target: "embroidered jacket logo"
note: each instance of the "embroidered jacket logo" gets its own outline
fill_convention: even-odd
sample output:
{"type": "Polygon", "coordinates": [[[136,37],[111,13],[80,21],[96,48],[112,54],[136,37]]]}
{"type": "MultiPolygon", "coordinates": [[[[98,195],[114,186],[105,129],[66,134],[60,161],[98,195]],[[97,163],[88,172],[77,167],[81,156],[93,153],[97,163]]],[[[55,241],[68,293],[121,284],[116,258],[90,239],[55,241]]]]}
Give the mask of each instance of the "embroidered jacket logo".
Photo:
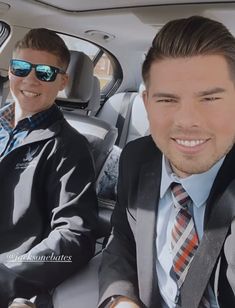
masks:
{"type": "Polygon", "coordinates": [[[24,162],[20,163],[17,163],[16,165],[16,169],[25,169],[29,167],[35,167],[36,165],[36,161],[33,161],[36,153],[37,153],[37,152],[39,148],[39,145],[37,148],[33,149],[32,150],[30,146],[28,149],[28,151],[27,151],[25,156],[22,161],[24,162]]]}
{"type": "Polygon", "coordinates": [[[23,158],[23,162],[30,162],[34,159],[34,155],[35,155],[39,147],[35,148],[37,149],[32,150],[31,151],[30,146],[27,153],[26,152],[26,156],[27,157],[23,158]]]}

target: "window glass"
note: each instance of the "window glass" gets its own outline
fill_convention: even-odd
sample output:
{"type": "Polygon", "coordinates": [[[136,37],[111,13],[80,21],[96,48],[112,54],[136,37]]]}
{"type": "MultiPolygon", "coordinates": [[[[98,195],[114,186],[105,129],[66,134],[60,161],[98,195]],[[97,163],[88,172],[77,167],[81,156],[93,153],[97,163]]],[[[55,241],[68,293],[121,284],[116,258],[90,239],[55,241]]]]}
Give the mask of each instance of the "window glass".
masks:
{"type": "Polygon", "coordinates": [[[0,21],[0,47],[9,35],[10,33],[10,29],[9,25],[8,25],[4,22],[0,21]]]}
{"type": "Polygon", "coordinates": [[[97,63],[94,69],[94,74],[100,81],[101,90],[104,89],[107,84],[109,84],[113,77],[113,68],[110,60],[107,54],[103,53],[103,54],[97,63]]]}
{"type": "MultiPolygon", "coordinates": [[[[93,44],[87,41],[74,37],[58,33],[58,34],[64,41],[69,49],[70,50],[75,50],[84,52],[85,54],[89,56],[92,61],[93,61],[95,57],[98,53],[100,49],[100,48],[93,44]]],[[[64,90],[58,93],[58,97],[65,98],[66,96],[64,90]]]]}
{"type": "MultiPolygon", "coordinates": [[[[8,78],[6,75],[6,71],[2,69],[0,69],[0,86],[1,90],[0,97],[0,107],[2,107],[6,102],[7,98],[9,95],[9,85],[8,78]]],[[[9,35],[10,33],[10,29],[9,25],[2,21],[0,21],[0,46],[3,44],[9,35]]],[[[1,50],[0,52],[1,54],[1,50]]]]}
{"type": "Polygon", "coordinates": [[[86,54],[93,60],[96,55],[100,49],[100,48],[93,44],[84,40],[73,37],[66,35],[60,34],[58,33],[62,38],[65,42],[67,46],[70,50],[75,50],[84,52],[86,54]]]}
{"type": "MultiPolygon", "coordinates": [[[[70,50],[76,50],[81,51],[88,55],[95,64],[94,69],[94,75],[99,79],[101,88],[101,92],[104,96],[107,91],[108,87],[108,84],[111,88],[114,83],[114,71],[113,62],[110,58],[111,56],[98,46],[92,43],[85,40],[70,36],[58,33],[63,39],[70,50]]],[[[64,93],[63,91],[58,95],[64,97],[64,93]]]]}

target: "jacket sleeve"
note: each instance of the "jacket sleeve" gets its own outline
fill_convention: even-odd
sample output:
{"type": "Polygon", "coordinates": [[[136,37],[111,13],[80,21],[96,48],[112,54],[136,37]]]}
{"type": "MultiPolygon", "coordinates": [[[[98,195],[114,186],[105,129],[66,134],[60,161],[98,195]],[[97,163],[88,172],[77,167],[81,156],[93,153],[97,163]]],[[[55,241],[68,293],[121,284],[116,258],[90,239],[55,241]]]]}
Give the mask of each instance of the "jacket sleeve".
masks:
{"type": "MultiPolygon", "coordinates": [[[[75,145],[65,142],[58,145],[45,160],[45,163],[41,166],[36,183],[44,190],[40,199],[44,214],[46,232],[43,230],[45,234],[40,241],[25,254],[17,254],[17,262],[9,262],[0,265],[0,295],[1,307],[7,307],[8,301],[15,297],[30,297],[47,291],[53,288],[87,263],[94,254],[95,242],[95,236],[94,232],[97,222],[97,203],[93,183],[95,176],[93,161],[87,142],[81,138],[77,140],[82,142],[75,145]],[[40,177],[40,172],[45,175],[40,177]]],[[[35,221],[32,221],[24,228],[31,228],[35,221]]],[[[34,214],[34,219],[37,219],[34,214]]]]}
{"type": "Polygon", "coordinates": [[[234,243],[235,237],[235,218],[234,218],[231,224],[231,232],[225,241],[224,250],[225,257],[228,265],[227,267],[227,271],[226,273],[229,284],[231,288],[231,289],[230,293],[232,290],[234,297],[234,301],[235,299],[235,247],[234,243]]]}
{"type": "Polygon", "coordinates": [[[128,157],[124,158],[125,154],[123,152],[120,159],[118,189],[118,200],[112,216],[112,233],[106,248],[104,249],[99,274],[99,303],[100,307],[104,307],[104,303],[112,296],[120,295],[125,296],[135,301],[140,303],[138,292],[137,267],[136,264],[136,250],[135,239],[132,230],[128,221],[127,209],[128,199],[128,174],[128,170],[124,164],[125,158],[128,162],[128,157]]]}

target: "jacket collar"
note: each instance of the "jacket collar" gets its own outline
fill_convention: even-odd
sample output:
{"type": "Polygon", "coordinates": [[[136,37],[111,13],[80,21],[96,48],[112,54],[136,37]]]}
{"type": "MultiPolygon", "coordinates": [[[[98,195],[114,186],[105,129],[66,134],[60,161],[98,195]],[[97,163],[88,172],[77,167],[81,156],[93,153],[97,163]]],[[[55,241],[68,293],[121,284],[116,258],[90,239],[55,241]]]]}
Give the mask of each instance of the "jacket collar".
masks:
{"type": "Polygon", "coordinates": [[[213,184],[212,188],[207,201],[207,205],[206,209],[205,216],[204,226],[206,226],[207,222],[214,207],[214,205],[217,201],[220,196],[224,193],[229,185],[235,177],[234,167],[235,163],[235,146],[233,146],[233,147],[230,151],[226,156],[220,169],[213,184]]]}
{"type": "Polygon", "coordinates": [[[34,130],[28,134],[28,136],[24,139],[22,143],[19,147],[28,144],[52,138],[59,134],[63,121],[64,120],[60,120],[58,121],[49,127],[45,129],[38,129],[34,130]]]}

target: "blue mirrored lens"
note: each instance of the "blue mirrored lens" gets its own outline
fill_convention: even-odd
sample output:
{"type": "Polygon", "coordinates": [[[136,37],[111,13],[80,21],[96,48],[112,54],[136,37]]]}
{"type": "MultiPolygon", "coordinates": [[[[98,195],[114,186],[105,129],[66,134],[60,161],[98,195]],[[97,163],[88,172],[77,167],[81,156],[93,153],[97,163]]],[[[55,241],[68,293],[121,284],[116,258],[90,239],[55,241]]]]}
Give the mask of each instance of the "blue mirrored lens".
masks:
{"type": "Polygon", "coordinates": [[[36,75],[39,80],[44,81],[54,81],[57,75],[57,73],[56,69],[50,66],[44,65],[37,65],[35,69],[36,71],[36,75]]]}
{"type": "Polygon", "coordinates": [[[32,68],[32,66],[28,62],[17,60],[12,60],[10,64],[10,70],[12,73],[13,74],[20,77],[24,77],[28,75],[30,72],[32,68]]]}

